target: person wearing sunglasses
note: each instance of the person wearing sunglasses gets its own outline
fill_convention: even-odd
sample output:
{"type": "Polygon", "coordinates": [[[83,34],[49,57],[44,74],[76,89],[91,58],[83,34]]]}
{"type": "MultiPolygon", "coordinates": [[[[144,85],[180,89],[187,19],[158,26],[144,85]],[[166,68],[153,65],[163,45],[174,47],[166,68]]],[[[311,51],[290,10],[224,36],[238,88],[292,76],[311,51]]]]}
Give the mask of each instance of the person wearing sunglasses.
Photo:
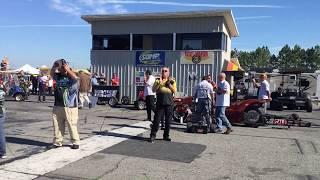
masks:
{"type": "Polygon", "coordinates": [[[162,69],[160,78],[155,81],[153,88],[153,90],[156,94],[157,99],[156,106],[154,121],[151,128],[150,140],[151,144],[155,142],[156,134],[159,128],[159,124],[161,120],[164,116],[165,118],[165,127],[164,131],[163,138],[166,141],[171,141],[169,134],[170,130],[170,123],[172,119],[173,113],[173,107],[174,103],[173,100],[173,96],[176,92],[176,82],[174,78],[170,77],[170,72],[168,67],[163,67],[162,69]]]}

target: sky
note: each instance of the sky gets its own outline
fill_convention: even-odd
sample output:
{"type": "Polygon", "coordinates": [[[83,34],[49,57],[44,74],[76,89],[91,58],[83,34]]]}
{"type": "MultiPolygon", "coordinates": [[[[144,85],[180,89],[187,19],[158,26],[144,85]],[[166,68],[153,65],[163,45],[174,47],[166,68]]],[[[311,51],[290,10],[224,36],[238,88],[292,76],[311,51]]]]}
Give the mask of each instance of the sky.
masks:
{"type": "Polygon", "coordinates": [[[176,0],[172,1],[162,0],[155,1],[151,0],[0,0],[0,60],[4,57],[8,57],[11,64],[11,68],[17,68],[25,64],[29,64],[36,67],[44,65],[50,66],[55,59],[66,58],[74,68],[85,68],[90,67],[91,30],[89,25],[80,18],[81,15],[94,14],[110,14],[133,13],[158,12],[168,12],[200,10],[223,9],[232,9],[240,35],[232,40],[232,48],[236,48],[240,50],[253,50],[259,46],[268,46],[273,53],[277,53],[286,43],[291,46],[298,44],[304,48],[308,48],[320,44],[320,13],[319,9],[320,5],[320,0],[307,0],[303,1],[299,0],[239,0],[235,1],[227,0],[176,0]]]}

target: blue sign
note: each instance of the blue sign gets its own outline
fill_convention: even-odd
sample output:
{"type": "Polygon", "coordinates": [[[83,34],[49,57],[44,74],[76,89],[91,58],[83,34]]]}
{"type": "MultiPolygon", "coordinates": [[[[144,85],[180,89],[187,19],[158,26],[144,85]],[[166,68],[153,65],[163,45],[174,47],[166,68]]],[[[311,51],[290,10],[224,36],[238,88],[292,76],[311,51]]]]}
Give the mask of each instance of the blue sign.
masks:
{"type": "Polygon", "coordinates": [[[165,52],[159,51],[137,51],[136,54],[136,65],[139,66],[164,66],[165,64],[165,52]]]}

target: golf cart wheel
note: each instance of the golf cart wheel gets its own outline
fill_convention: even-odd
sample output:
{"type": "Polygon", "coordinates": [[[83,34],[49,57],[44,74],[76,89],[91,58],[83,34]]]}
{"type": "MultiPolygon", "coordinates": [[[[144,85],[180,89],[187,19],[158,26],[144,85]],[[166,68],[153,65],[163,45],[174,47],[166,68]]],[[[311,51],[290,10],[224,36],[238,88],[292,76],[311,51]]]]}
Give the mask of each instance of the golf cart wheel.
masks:
{"type": "Polygon", "coordinates": [[[14,96],[15,100],[16,101],[21,102],[19,101],[24,101],[24,98],[22,94],[17,94],[14,96]]]}
{"type": "Polygon", "coordinates": [[[306,104],[306,111],[308,112],[312,112],[313,111],[312,102],[311,100],[308,100],[306,104]]]}
{"type": "Polygon", "coordinates": [[[138,110],[144,110],[146,107],[146,103],[143,101],[139,101],[138,100],[137,105],[138,110]]]}
{"type": "Polygon", "coordinates": [[[121,104],[125,105],[129,105],[130,103],[130,98],[127,96],[123,96],[121,100],[121,104]]]}
{"type": "Polygon", "coordinates": [[[118,100],[114,97],[113,97],[109,99],[108,104],[112,107],[114,107],[118,104],[118,100]]]}
{"type": "Polygon", "coordinates": [[[262,117],[262,113],[259,109],[258,107],[250,107],[245,110],[243,120],[244,120],[244,124],[252,127],[258,127],[261,122],[262,117]]]}

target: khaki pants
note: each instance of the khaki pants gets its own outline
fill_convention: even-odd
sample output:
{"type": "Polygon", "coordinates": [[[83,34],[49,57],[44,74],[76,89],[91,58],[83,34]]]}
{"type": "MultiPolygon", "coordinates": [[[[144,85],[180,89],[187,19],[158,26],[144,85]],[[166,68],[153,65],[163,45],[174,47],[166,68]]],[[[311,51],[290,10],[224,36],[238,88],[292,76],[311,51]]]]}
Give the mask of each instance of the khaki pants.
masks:
{"type": "Polygon", "coordinates": [[[89,105],[90,101],[90,100],[88,96],[88,93],[84,92],[80,92],[79,95],[79,107],[83,107],[85,102],[87,102],[89,105]]]}
{"type": "Polygon", "coordinates": [[[68,128],[72,144],[79,144],[80,139],[79,136],[77,127],[78,117],[79,119],[78,112],[78,107],[74,108],[62,107],[54,106],[53,109],[53,118],[54,134],[54,138],[53,143],[58,146],[62,146],[64,136],[65,132],[65,123],[67,123],[68,128]]]}

